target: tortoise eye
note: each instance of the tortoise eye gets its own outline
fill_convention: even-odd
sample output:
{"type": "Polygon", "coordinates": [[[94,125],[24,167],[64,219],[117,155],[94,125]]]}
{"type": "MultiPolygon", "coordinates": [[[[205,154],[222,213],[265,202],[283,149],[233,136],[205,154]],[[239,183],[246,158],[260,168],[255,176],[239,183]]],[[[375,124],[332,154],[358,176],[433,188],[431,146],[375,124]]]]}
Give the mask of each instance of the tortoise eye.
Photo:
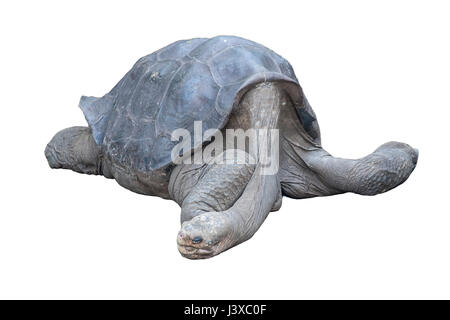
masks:
{"type": "Polygon", "coordinates": [[[202,242],[203,241],[202,237],[198,236],[196,237],[192,240],[192,243],[197,244],[202,242]]]}

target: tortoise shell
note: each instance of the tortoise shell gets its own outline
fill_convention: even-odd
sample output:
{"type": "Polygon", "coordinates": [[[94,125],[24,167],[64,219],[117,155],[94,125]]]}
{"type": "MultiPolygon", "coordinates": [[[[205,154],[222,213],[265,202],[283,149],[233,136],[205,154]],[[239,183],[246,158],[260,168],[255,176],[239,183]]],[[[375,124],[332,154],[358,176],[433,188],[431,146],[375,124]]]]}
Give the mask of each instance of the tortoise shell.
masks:
{"type": "Polygon", "coordinates": [[[288,93],[297,111],[299,119],[312,140],[319,144],[320,136],[316,118],[304,95],[291,66],[286,60],[271,50],[259,44],[242,38],[231,36],[220,36],[208,39],[200,38],[178,41],[138,60],[132,68],[109,93],[100,98],[82,96],[80,106],[91,129],[96,143],[103,147],[103,153],[114,162],[130,169],[145,172],[161,169],[171,164],[171,150],[179,141],[172,141],[171,135],[174,130],[180,128],[187,129],[193,137],[194,121],[202,121],[203,132],[209,129],[222,129],[226,124],[233,109],[239,105],[240,98],[250,89],[261,82],[281,82],[288,93]]]}

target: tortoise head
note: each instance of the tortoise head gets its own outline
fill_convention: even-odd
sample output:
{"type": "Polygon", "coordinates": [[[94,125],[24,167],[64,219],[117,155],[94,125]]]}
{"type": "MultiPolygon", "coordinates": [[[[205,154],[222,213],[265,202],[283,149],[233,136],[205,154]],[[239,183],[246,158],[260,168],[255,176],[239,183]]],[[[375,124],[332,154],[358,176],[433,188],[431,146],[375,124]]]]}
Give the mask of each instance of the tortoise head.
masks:
{"type": "Polygon", "coordinates": [[[177,242],[179,251],[184,257],[191,259],[200,259],[212,257],[220,253],[230,247],[231,236],[233,232],[232,227],[233,224],[229,222],[230,217],[224,212],[209,212],[198,215],[191,220],[183,223],[177,238],[177,242]]]}

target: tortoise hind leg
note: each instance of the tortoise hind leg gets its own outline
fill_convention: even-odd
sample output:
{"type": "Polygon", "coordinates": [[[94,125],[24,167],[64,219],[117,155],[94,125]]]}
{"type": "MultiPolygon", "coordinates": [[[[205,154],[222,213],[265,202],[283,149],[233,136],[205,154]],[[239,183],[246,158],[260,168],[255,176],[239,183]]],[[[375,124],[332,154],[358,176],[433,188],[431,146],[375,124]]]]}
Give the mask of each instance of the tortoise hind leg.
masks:
{"type": "Polygon", "coordinates": [[[91,128],[86,127],[77,126],[64,129],[57,133],[47,145],[45,151],[45,155],[47,159],[48,163],[51,168],[57,168],[70,169],[76,172],[97,175],[101,174],[101,149],[95,142],[92,136],[91,128]]]}

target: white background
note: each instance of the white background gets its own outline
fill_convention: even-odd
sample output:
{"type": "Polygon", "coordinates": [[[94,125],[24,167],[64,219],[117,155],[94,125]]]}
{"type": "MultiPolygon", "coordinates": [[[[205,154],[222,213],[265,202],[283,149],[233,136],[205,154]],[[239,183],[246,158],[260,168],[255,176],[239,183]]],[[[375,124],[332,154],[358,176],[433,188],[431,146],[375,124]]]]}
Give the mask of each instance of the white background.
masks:
{"type": "Polygon", "coordinates": [[[0,4],[1,127],[0,298],[275,298],[450,298],[450,217],[448,187],[450,80],[449,4],[444,1],[226,1],[129,1],[118,3],[114,1],[13,1],[0,4]],[[221,34],[238,35],[266,45],[290,61],[319,119],[324,147],[333,154],[344,157],[362,157],[389,140],[405,141],[420,150],[418,166],[406,183],[391,192],[373,197],[365,197],[352,194],[306,200],[284,199],[281,211],[272,214],[251,240],[210,260],[190,261],[179,256],[175,240],[179,225],[179,208],[174,202],[135,194],[102,177],[82,175],[70,171],[49,169],[43,152],[46,144],[59,129],[75,125],[85,125],[85,119],[77,106],[80,95],[101,96],[112,88],[138,58],[179,39],[216,36],[221,34]]]}

